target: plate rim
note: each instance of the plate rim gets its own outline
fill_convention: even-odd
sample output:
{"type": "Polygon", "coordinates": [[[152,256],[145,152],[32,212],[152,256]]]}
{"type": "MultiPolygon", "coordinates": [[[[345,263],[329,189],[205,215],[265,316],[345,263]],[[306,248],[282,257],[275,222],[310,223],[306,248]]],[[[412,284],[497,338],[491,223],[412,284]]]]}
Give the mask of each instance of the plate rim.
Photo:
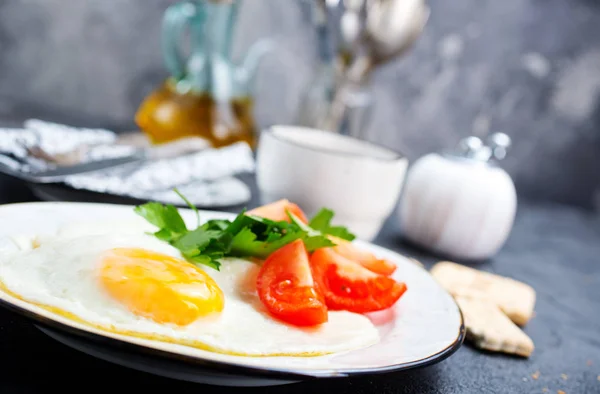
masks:
{"type": "MultiPolygon", "coordinates": [[[[443,361],[457,351],[465,341],[466,335],[465,323],[463,314],[455,299],[450,295],[452,302],[456,305],[460,320],[458,331],[452,343],[435,353],[421,359],[402,363],[376,367],[357,368],[301,370],[292,368],[280,368],[253,366],[232,362],[213,360],[155,348],[88,331],[39,314],[34,311],[15,304],[4,298],[9,294],[0,291],[0,306],[18,314],[42,326],[98,343],[123,351],[130,351],[148,356],[163,358],[168,360],[244,376],[255,376],[281,379],[286,380],[306,380],[314,378],[331,378],[370,375],[408,370],[428,366],[443,361]]],[[[123,205],[91,202],[43,202],[23,202],[4,204],[0,204],[0,211],[5,207],[20,205],[57,205],[118,206],[123,207],[123,205]]],[[[360,241],[375,248],[406,258],[393,250],[365,241],[360,241]]],[[[230,212],[198,209],[199,211],[221,215],[235,215],[230,212]]],[[[422,267],[418,267],[429,275],[429,271],[422,267]]]]}

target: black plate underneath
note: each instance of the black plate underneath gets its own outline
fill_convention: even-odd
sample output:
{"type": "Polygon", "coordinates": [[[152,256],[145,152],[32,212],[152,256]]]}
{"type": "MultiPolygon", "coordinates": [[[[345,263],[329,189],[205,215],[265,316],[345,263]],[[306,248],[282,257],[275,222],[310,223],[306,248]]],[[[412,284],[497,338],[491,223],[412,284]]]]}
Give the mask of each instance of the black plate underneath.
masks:
{"type": "Polygon", "coordinates": [[[326,374],[280,369],[266,369],[197,358],[155,349],[115,339],[76,328],[45,317],[17,306],[4,300],[0,300],[0,305],[31,319],[36,325],[53,338],[73,348],[105,360],[128,367],[176,379],[208,384],[226,386],[265,386],[286,384],[318,378],[337,378],[358,375],[376,374],[399,371],[423,367],[442,361],[454,353],[463,343],[465,336],[464,321],[461,314],[461,327],[455,342],[436,354],[426,358],[412,362],[378,368],[368,368],[342,371],[332,374],[326,374]]]}
{"type": "Polygon", "coordinates": [[[290,384],[302,381],[299,379],[289,380],[266,376],[241,374],[234,371],[223,371],[198,365],[181,362],[167,358],[149,357],[145,354],[127,349],[110,346],[71,335],[43,326],[35,325],[44,333],[65,345],[82,352],[109,362],[126,367],[160,376],[190,382],[222,386],[251,387],[257,387],[290,384]]]}

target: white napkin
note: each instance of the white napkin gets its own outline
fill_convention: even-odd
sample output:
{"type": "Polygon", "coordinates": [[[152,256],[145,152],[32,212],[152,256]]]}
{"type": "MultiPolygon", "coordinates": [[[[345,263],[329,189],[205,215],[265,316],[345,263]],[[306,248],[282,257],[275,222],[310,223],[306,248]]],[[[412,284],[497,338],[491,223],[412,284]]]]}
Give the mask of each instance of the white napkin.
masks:
{"type": "MultiPolygon", "coordinates": [[[[237,174],[254,172],[255,166],[252,150],[247,144],[241,142],[222,148],[207,148],[197,152],[176,157],[157,160],[140,164],[135,163],[100,171],[70,176],[65,180],[65,184],[76,189],[83,189],[103,193],[171,203],[181,203],[180,199],[171,189],[176,186],[195,205],[215,207],[242,204],[250,199],[250,190],[245,184],[234,177],[237,174]]],[[[81,160],[86,161],[129,154],[134,147],[123,145],[115,145],[119,136],[110,130],[100,129],[80,128],[29,118],[22,129],[0,129],[0,152],[9,152],[18,157],[27,159],[27,164],[21,166],[20,170],[29,171],[42,168],[50,165],[40,160],[28,158],[25,147],[38,146],[50,154],[64,154],[81,149],[84,153],[81,160]]]]}

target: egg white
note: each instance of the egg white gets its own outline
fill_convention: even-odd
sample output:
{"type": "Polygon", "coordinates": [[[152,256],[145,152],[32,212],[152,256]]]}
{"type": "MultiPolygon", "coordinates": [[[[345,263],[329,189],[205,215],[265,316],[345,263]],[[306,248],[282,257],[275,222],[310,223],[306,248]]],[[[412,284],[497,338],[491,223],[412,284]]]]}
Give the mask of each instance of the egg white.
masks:
{"type": "Polygon", "coordinates": [[[221,313],[201,318],[186,326],[163,324],[136,315],[106,293],[100,285],[95,270],[102,252],[118,247],[141,248],[175,257],[182,258],[178,250],[141,230],[149,230],[138,223],[116,227],[107,223],[96,225],[89,224],[66,226],[54,236],[47,235],[32,241],[35,247],[26,247],[0,262],[0,281],[5,290],[25,301],[39,305],[58,313],[110,332],[192,346],[223,353],[254,356],[293,355],[304,356],[326,354],[366,347],[379,341],[378,331],[366,316],[343,311],[330,311],[328,322],[316,328],[300,328],[285,324],[269,315],[256,294],[255,283],[259,268],[258,264],[242,259],[224,259],[220,272],[208,267],[202,269],[216,281],[225,296],[225,307],[221,313]]]}

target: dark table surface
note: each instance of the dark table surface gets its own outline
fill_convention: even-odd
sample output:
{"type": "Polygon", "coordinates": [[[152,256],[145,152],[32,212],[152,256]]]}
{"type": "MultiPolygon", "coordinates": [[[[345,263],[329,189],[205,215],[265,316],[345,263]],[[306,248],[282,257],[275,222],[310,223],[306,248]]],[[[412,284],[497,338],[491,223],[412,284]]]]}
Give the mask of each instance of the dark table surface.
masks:
{"type": "MultiPolygon", "coordinates": [[[[466,344],[448,359],[429,367],[412,371],[375,376],[324,381],[318,380],[286,386],[235,390],[246,393],[282,393],[333,392],[337,394],[350,393],[544,393],[600,393],[600,217],[577,208],[555,205],[538,205],[521,201],[513,231],[505,247],[493,260],[479,264],[479,268],[509,276],[530,283],[537,291],[536,315],[524,330],[534,339],[536,348],[530,359],[524,359],[478,351],[466,344]],[[532,377],[538,370],[538,379],[532,377]]],[[[0,393],[45,393],[55,388],[63,392],[81,392],[90,388],[111,391],[124,387],[135,387],[137,392],[204,393],[221,392],[222,388],[175,381],[128,369],[102,361],[59,344],[36,329],[28,320],[5,310],[0,310],[0,393]]],[[[402,242],[399,229],[391,216],[375,242],[420,260],[428,267],[440,259],[412,248],[402,242]]],[[[38,200],[25,184],[0,176],[0,203],[38,200]]],[[[255,206],[257,193],[253,186],[253,201],[248,206],[255,206]]]]}

